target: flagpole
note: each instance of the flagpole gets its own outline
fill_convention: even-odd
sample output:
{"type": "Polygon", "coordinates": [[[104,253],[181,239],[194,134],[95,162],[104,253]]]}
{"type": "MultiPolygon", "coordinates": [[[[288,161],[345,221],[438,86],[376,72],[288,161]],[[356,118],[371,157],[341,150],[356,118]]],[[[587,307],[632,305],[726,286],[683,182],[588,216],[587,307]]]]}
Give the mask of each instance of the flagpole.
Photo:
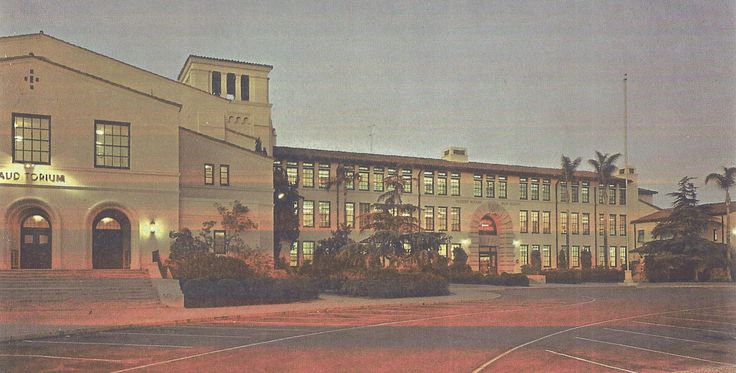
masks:
{"type": "MultiPolygon", "coordinates": [[[[624,106],[624,174],[626,186],[624,193],[629,194],[629,163],[628,154],[629,150],[628,137],[628,100],[627,83],[628,77],[625,72],[623,80],[624,106]]],[[[626,234],[626,248],[625,259],[626,263],[624,281],[625,284],[630,285],[634,284],[630,268],[629,251],[631,247],[630,243],[630,239],[635,233],[634,231],[633,234],[626,234]]],[[[625,208],[627,218],[630,218],[629,209],[630,199],[626,196],[627,202],[625,208]]],[[[628,226],[624,229],[628,230],[628,226]]]]}

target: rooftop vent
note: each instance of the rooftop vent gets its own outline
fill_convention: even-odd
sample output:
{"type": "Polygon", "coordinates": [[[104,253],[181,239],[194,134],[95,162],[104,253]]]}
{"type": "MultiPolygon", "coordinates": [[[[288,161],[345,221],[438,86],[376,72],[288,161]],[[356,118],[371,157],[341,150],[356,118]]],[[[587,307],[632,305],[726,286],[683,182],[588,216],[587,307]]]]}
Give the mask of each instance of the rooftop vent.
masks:
{"type": "Polygon", "coordinates": [[[467,148],[455,147],[449,147],[443,151],[442,159],[447,161],[456,162],[467,163],[468,161],[467,148]]]}

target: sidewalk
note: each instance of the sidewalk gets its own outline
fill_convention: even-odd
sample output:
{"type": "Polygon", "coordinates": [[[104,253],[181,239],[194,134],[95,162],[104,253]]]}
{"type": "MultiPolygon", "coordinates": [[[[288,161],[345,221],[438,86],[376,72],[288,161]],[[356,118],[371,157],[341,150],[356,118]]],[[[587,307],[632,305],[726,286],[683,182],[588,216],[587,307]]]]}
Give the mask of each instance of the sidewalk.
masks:
{"type": "Polygon", "coordinates": [[[328,310],[402,304],[428,304],[464,302],[499,298],[501,287],[482,285],[453,285],[451,287],[451,295],[446,296],[392,299],[378,299],[347,297],[328,294],[321,294],[319,299],[313,301],[284,304],[231,307],[186,309],[161,306],[153,307],[130,308],[123,304],[102,304],[82,305],[77,309],[55,309],[0,311],[0,342],[5,341],[75,333],[80,333],[135,326],[156,325],[169,323],[203,321],[229,317],[307,311],[328,310]]]}

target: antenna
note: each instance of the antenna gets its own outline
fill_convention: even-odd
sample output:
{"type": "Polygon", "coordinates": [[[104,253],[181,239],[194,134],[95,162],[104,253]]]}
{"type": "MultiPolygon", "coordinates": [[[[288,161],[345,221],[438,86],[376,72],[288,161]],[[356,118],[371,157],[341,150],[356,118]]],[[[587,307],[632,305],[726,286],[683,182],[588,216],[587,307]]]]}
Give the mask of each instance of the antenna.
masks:
{"type": "Polygon", "coordinates": [[[372,154],[373,150],[373,138],[374,134],[375,124],[371,124],[370,126],[369,124],[369,131],[370,147],[370,151],[372,154]]]}
{"type": "Polygon", "coordinates": [[[625,72],[623,80],[624,100],[624,163],[626,171],[624,172],[628,172],[629,165],[628,160],[628,110],[627,87],[627,75],[625,72]]]}

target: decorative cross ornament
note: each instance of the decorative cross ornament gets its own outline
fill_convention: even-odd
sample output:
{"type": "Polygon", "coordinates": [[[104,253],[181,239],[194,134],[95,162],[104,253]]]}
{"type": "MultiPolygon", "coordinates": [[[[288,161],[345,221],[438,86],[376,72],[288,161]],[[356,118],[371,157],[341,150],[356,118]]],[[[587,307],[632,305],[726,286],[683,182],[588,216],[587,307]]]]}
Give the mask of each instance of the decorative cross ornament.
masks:
{"type": "Polygon", "coordinates": [[[39,82],[39,78],[38,77],[34,77],[34,70],[32,69],[30,69],[29,75],[24,77],[24,81],[28,81],[29,83],[30,89],[34,90],[34,84],[35,82],[39,82]]]}

